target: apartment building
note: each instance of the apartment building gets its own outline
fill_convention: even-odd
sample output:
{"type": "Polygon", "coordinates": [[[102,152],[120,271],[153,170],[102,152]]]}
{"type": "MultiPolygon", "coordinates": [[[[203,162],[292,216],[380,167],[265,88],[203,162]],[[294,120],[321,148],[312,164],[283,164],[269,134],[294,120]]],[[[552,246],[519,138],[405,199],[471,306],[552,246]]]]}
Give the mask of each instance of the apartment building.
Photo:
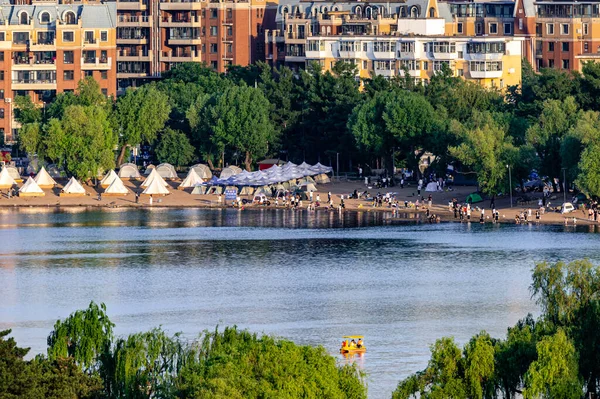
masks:
{"type": "Polygon", "coordinates": [[[133,86],[137,86],[150,79],[158,77],[179,63],[186,62],[202,62],[223,73],[229,65],[248,65],[264,58],[264,29],[273,29],[277,9],[275,4],[266,0],[117,0],[118,22],[117,42],[118,48],[118,85],[120,90],[133,86]]]}
{"type": "Polygon", "coordinates": [[[425,83],[446,64],[458,75],[486,86],[501,88],[520,83],[521,76],[522,38],[514,37],[514,2],[506,1],[479,3],[465,2],[439,3],[435,0],[407,0],[381,3],[296,1],[288,3],[280,3],[277,18],[277,29],[266,33],[266,58],[273,64],[285,64],[295,69],[305,67],[307,63],[317,61],[328,71],[338,60],[349,62],[357,66],[357,79],[377,75],[389,77],[400,75],[408,68],[410,76],[425,83]]]}
{"type": "Polygon", "coordinates": [[[41,105],[52,100],[57,93],[74,90],[79,80],[91,75],[98,81],[102,90],[105,95],[116,95],[116,3],[95,4],[60,4],[44,2],[34,2],[27,5],[0,5],[0,134],[4,134],[6,142],[11,143],[18,127],[14,119],[13,100],[16,95],[29,95],[33,101],[41,105]]]}

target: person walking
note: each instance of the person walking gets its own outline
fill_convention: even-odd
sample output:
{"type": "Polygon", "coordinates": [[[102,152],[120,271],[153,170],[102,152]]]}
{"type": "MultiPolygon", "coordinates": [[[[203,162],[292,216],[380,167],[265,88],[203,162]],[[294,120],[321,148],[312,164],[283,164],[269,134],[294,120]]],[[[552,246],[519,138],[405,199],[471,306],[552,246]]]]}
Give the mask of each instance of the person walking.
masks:
{"type": "Polygon", "coordinates": [[[313,191],[311,191],[309,192],[310,202],[313,202],[313,191]]]}
{"type": "Polygon", "coordinates": [[[331,202],[331,195],[332,197],[330,190],[328,193],[328,202],[331,202]]]}

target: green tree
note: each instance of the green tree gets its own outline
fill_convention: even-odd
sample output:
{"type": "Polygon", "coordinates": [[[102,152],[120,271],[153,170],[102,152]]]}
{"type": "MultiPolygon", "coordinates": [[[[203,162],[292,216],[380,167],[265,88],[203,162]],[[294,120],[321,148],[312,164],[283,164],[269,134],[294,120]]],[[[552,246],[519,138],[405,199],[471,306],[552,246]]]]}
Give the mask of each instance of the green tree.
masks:
{"type": "Polygon", "coordinates": [[[578,399],[582,397],[583,389],[578,373],[577,360],[577,355],[574,347],[562,329],[559,329],[555,335],[542,338],[536,345],[538,358],[531,365],[526,375],[526,381],[527,387],[524,391],[524,399],[553,398],[578,399]]]}
{"type": "Polygon", "coordinates": [[[42,121],[42,111],[39,107],[35,105],[29,96],[23,96],[17,95],[14,100],[15,118],[20,124],[41,123],[42,121]]]}
{"type": "Polygon", "coordinates": [[[120,136],[119,141],[121,148],[116,164],[121,166],[127,147],[134,146],[144,143],[152,144],[157,137],[158,132],[164,128],[166,122],[168,121],[171,110],[168,96],[153,85],[146,85],[136,90],[130,89],[122,96],[118,100],[116,106],[116,117],[119,127],[120,136]]]}
{"type": "Polygon", "coordinates": [[[56,360],[68,358],[74,359],[75,363],[87,372],[97,371],[100,367],[99,362],[101,356],[109,351],[113,337],[113,329],[114,325],[109,319],[106,313],[106,308],[104,304],[98,305],[92,301],[86,310],[79,310],[73,313],[63,321],[58,320],[54,325],[54,329],[48,337],[48,356],[50,360],[56,360]]]}
{"type": "Polygon", "coordinates": [[[158,144],[155,149],[155,153],[160,162],[166,162],[176,166],[177,167],[188,165],[194,158],[195,150],[188,138],[184,133],[167,128],[160,136],[158,144]]]}

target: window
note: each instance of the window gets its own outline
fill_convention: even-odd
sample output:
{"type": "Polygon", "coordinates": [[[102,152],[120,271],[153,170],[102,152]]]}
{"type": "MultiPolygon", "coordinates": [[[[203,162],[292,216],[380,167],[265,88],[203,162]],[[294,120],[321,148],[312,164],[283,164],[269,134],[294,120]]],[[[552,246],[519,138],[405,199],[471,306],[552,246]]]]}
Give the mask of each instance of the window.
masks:
{"type": "Polygon", "coordinates": [[[108,78],[108,71],[101,71],[101,79],[103,80],[107,80],[108,78]]]}
{"type": "Polygon", "coordinates": [[[567,59],[563,59],[562,62],[562,68],[565,69],[569,69],[569,60],[567,59]]]}
{"type": "Polygon", "coordinates": [[[67,11],[63,16],[64,21],[65,23],[70,25],[77,24],[76,19],[75,13],[71,11],[67,11]]]}
{"type": "Polygon", "coordinates": [[[410,71],[416,71],[420,70],[420,61],[416,60],[403,60],[400,65],[401,69],[407,69],[410,71]]]}
{"type": "Polygon", "coordinates": [[[423,70],[427,71],[429,69],[428,67],[428,63],[430,62],[426,61],[423,61],[423,70]]]}
{"type": "Polygon", "coordinates": [[[5,117],[5,112],[4,108],[0,108],[0,119],[4,119],[5,117]]]}
{"type": "Polygon", "coordinates": [[[101,89],[101,91],[104,96],[108,96],[108,92],[107,89],[103,88],[105,89],[101,89]]]}
{"type": "Polygon", "coordinates": [[[463,23],[458,23],[457,26],[457,33],[462,34],[463,32],[463,23]]]}
{"type": "Polygon", "coordinates": [[[63,41],[66,42],[74,42],[74,32],[70,31],[72,32],[63,32],[63,41]]]}
{"type": "Polygon", "coordinates": [[[28,44],[29,40],[29,33],[27,32],[14,32],[13,35],[13,43],[16,44],[28,44]]]}
{"type": "Polygon", "coordinates": [[[47,12],[45,11],[40,14],[40,22],[42,23],[46,23],[46,24],[50,22],[50,14],[47,12]]]}
{"type": "Polygon", "coordinates": [[[0,41],[5,41],[5,32],[0,32],[0,41]]]}
{"type": "Polygon", "coordinates": [[[363,59],[363,64],[362,69],[364,70],[368,69],[368,61],[364,60],[363,59]]]}
{"type": "Polygon", "coordinates": [[[210,46],[210,53],[214,53],[213,54],[217,53],[218,49],[217,44],[215,43],[211,43],[210,46]]]}
{"type": "Polygon", "coordinates": [[[363,49],[362,48],[363,52],[367,52],[368,50],[368,43],[363,43],[363,47],[362,45],[363,49]]]}
{"type": "Polygon", "coordinates": [[[95,43],[94,36],[94,32],[92,31],[85,31],[84,34],[84,43],[92,44],[95,43]]]}
{"type": "Polygon", "coordinates": [[[463,53],[463,51],[458,51],[458,57],[459,59],[463,59],[464,58],[463,53]]]}
{"type": "Polygon", "coordinates": [[[4,71],[0,71],[0,81],[4,81],[4,75],[5,77],[4,72],[4,71]]]}
{"type": "Polygon", "coordinates": [[[211,67],[216,70],[218,68],[218,64],[217,61],[211,61],[211,67]]]}
{"type": "Polygon", "coordinates": [[[589,33],[589,25],[586,23],[584,23],[583,26],[583,33],[584,35],[588,35],[589,33]]]}
{"type": "Polygon", "coordinates": [[[519,30],[523,30],[523,19],[521,18],[519,18],[518,22],[519,30]]]}
{"type": "Polygon", "coordinates": [[[210,35],[213,36],[217,36],[218,29],[217,26],[211,26],[210,29],[210,35]]]}
{"type": "Polygon", "coordinates": [[[63,80],[67,81],[71,81],[74,80],[74,71],[72,70],[65,70],[63,73],[63,80]]]}
{"type": "Polygon", "coordinates": [[[433,71],[437,72],[442,71],[442,70],[444,66],[445,65],[449,66],[449,61],[433,61],[433,71]]]}
{"type": "Polygon", "coordinates": [[[210,18],[214,18],[213,19],[217,18],[218,12],[216,8],[211,8],[210,11],[210,18]]]}
{"type": "Polygon", "coordinates": [[[589,44],[588,42],[584,42],[584,52],[587,53],[589,52],[589,44]]]}
{"type": "Polygon", "coordinates": [[[512,24],[508,23],[505,23],[504,26],[504,33],[505,35],[509,35],[512,34],[512,24]]]}
{"type": "Polygon", "coordinates": [[[93,77],[93,71],[89,70],[85,70],[87,71],[84,71],[84,77],[93,77]]]}
{"type": "Polygon", "coordinates": [[[233,37],[233,30],[232,26],[227,26],[226,31],[226,35],[231,37],[232,35],[233,37]]]}
{"type": "Polygon", "coordinates": [[[24,25],[28,25],[29,23],[29,16],[27,12],[23,11],[19,14],[19,24],[24,25]]]}
{"type": "Polygon", "coordinates": [[[108,40],[108,32],[106,31],[101,31],[100,34],[100,38],[101,42],[107,42],[108,40]]]}
{"type": "Polygon", "coordinates": [[[498,32],[497,27],[497,23],[490,23],[489,26],[489,33],[492,34],[497,34],[498,32]]]}
{"type": "Polygon", "coordinates": [[[548,67],[550,68],[554,68],[554,61],[555,60],[551,59],[549,60],[548,61],[548,67]]]}
{"type": "Polygon", "coordinates": [[[429,9],[429,17],[431,18],[435,18],[435,7],[434,9],[433,7],[429,9]]]}
{"type": "Polygon", "coordinates": [[[548,35],[554,35],[554,25],[553,23],[549,23],[547,24],[546,25],[546,30],[548,35]]]}
{"type": "Polygon", "coordinates": [[[568,52],[569,50],[569,42],[562,42],[562,51],[564,52],[568,52]]]}
{"type": "Polygon", "coordinates": [[[4,61],[4,52],[0,52],[0,61],[4,61]]]}
{"type": "Polygon", "coordinates": [[[548,51],[553,52],[555,47],[555,43],[553,42],[549,42],[548,45],[548,51]]]}
{"type": "Polygon", "coordinates": [[[37,35],[37,44],[54,44],[55,33],[53,31],[49,31],[47,32],[38,32],[37,35]]]}
{"type": "Polygon", "coordinates": [[[72,51],[64,51],[63,54],[63,62],[66,64],[73,64],[74,62],[74,52],[72,51]]]}
{"type": "Polygon", "coordinates": [[[561,34],[564,35],[568,35],[569,33],[569,25],[567,24],[561,24],[561,34]]]}
{"type": "Polygon", "coordinates": [[[2,101],[5,97],[4,98],[5,94],[4,89],[1,89],[0,92],[0,99],[2,99],[2,101]]]}

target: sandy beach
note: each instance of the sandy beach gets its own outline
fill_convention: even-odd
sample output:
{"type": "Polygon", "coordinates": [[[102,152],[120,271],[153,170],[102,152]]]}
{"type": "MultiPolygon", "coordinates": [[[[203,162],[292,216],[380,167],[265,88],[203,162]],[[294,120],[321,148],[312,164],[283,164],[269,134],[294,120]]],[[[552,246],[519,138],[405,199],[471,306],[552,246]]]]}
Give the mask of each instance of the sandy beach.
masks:
{"type": "MultiPolygon", "coordinates": [[[[180,181],[168,181],[170,194],[163,197],[154,197],[150,206],[148,196],[140,196],[137,204],[135,193],[140,193],[144,190],[140,187],[142,181],[124,181],[125,186],[132,192],[125,196],[102,196],[98,201],[98,194],[105,190],[100,187],[83,185],[88,195],[81,197],[63,197],[59,195],[63,186],[67,183],[67,179],[57,179],[58,186],[52,189],[44,189],[45,197],[14,197],[8,198],[6,189],[0,196],[0,209],[20,207],[97,207],[120,208],[152,207],[195,208],[211,208],[231,206],[231,201],[219,203],[217,195],[192,195],[190,190],[177,190],[180,181]]],[[[418,210],[413,207],[405,208],[404,201],[415,202],[417,198],[417,189],[414,183],[401,188],[397,186],[388,188],[368,188],[363,181],[351,180],[317,185],[317,192],[313,196],[320,195],[322,206],[326,205],[328,192],[331,192],[335,208],[340,202],[341,195],[344,195],[345,211],[390,212],[394,210],[385,205],[381,207],[373,207],[373,201],[361,199],[346,199],[356,190],[362,193],[367,190],[373,197],[379,193],[394,193],[399,203],[400,218],[407,213],[423,214],[417,220],[426,221],[426,208],[422,206],[418,210]]],[[[440,217],[441,221],[458,221],[448,207],[448,203],[454,198],[463,203],[467,195],[475,191],[475,186],[457,186],[450,191],[427,193],[421,192],[426,199],[431,193],[433,202],[430,212],[440,217]]],[[[530,193],[530,203],[516,205],[511,208],[509,197],[496,197],[495,204],[500,214],[500,222],[514,223],[515,215],[524,210],[532,209],[534,219],[540,193],[530,193]]],[[[546,212],[541,218],[540,223],[556,224],[575,223],[597,223],[587,220],[587,214],[580,210],[566,215],[555,212],[546,212]]],[[[480,222],[480,207],[486,210],[486,223],[491,223],[490,200],[474,204],[470,222],[480,222]]],[[[562,195],[558,193],[549,200],[552,207],[562,205],[562,195]]],[[[246,204],[244,210],[263,207],[257,204],[246,204]]],[[[308,201],[303,201],[304,209],[308,205],[308,201]]],[[[249,196],[241,197],[251,200],[249,196]]],[[[410,219],[415,220],[414,214],[410,219]]],[[[273,202],[270,207],[275,208],[273,202]]]]}

